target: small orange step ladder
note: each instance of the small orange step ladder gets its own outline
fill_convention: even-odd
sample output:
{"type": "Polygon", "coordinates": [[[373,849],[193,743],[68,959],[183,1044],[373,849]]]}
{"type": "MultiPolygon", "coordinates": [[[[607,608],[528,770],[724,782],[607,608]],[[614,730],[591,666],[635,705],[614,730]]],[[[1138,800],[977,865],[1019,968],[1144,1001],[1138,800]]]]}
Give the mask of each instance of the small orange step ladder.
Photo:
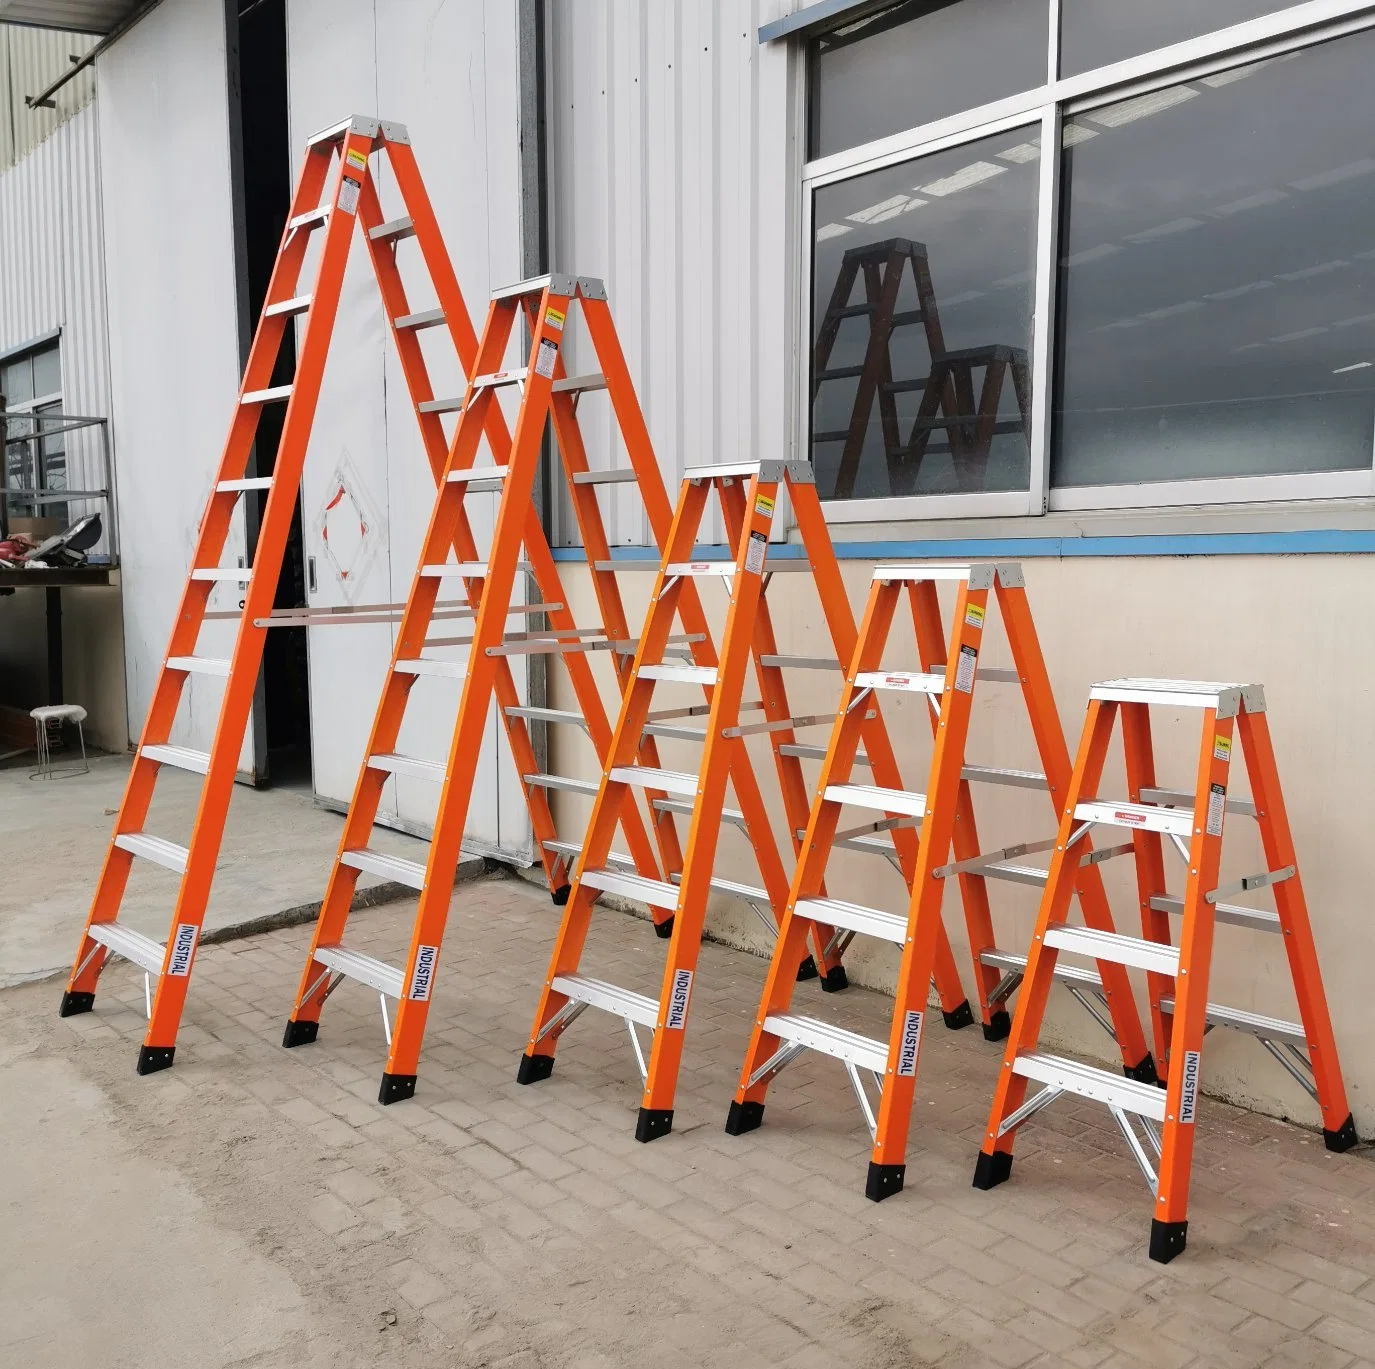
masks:
{"type": "Polygon", "coordinates": [[[61,1008],[63,1017],[92,1009],[99,976],[112,955],[142,967],[149,982],[149,1022],[137,1064],[140,1075],[169,1068],[204,918],[268,627],[300,621],[300,611],[271,608],[296,504],[355,224],[368,248],[434,474],[442,472],[445,444],[440,415],[456,406],[434,396],[417,335],[421,329],[443,325],[464,362],[470,362],[477,342],[403,125],[356,116],[310,138],[225,447],[199,531],[192,567],[61,1008]],[[166,868],[180,878],[169,936],[163,944],[117,920],[134,858],[166,868]],[[168,765],[205,776],[189,846],[144,830],[158,775],[168,765]],[[183,692],[191,675],[223,678],[226,684],[210,753],[169,744],[183,692]],[[265,490],[266,501],[250,568],[219,565],[240,498],[265,490]],[[396,260],[397,244],[414,238],[441,307],[416,313],[409,303],[396,260]],[[250,476],[248,468],[263,406],[283,402],[287,407],[271,476],[250,476]],[[232,654],[225,659],[196,654],[202,625],[219,617],[238,621],[232,654]],[[406,213],[385,222],[370,164],[374,155],[387,159],[406,213]],[[303,322],[295,374],[291,384],[271,384],[286,330],[296,318],[303,322]],[[209,612],[210,594],[221,582],[242,586],[243,607],[235,613],[209,612]],[[301,290],[307,255],[317,232],[322,237],[313,282],[301,290]]]}
{"type": "MultiPolygon", "coordinates": [[[[876,1202],[900,1191],[933,959],[944,936],[941,914],[946,879],[959,879],[986,1038],[1002,1039],[1010,1026],[1004,1003],[1011,988],[1000,974],[1009,956],[995,947],[986,880],[1043,883],[1047,872],[1018,863],[1021,856],[1053,846],[1050,840],[980,854],[970,783],[987,783],[1047,789],[1057,810],[1070,781],[1069,758],[1028,604],[1020,565],[988,564],[880,565],[875,569],[863,622],[829,740],[786,912],[725,1130],[737,1136],[761,1126],[767,1087],[782,1069],[809,1048],[843,1062],[874,1140],[865,1193],[876,1202]],[[895,1009],[887,1043],[791,1011],[793,969],[817,923],[839,928],[844,938],[867,935],[901,947],[895,1009]],[[823,882],[832,851],[853,844],[853,830],[836,831],[846,806],[888,814],[875,828],[887,828],[903,813],[920,824],[919,860],[905,872],[909,901],[904,915],[826,897],[823,882]],[[924,793],[906,790],[899,779],[881,780],[878,786],[852,783],[854,765],[873,762],[868,748],[860,753],[861,717],[871,701],[886,692],[919,696],[928,700],[935,748],[924,793]],[[968,764],[966,748],[974,697],[979,681],[1020,684],[1044,774],[968,764]],[[912,613],[920,667],[915,671],[885,667],[883,661],[895,615],[905,597],[912,613]],[[991,592],[997,596],[1014,662],[1012,670],[984,666],[980,660],[991,592]],[[938,588],[943,582],[957,591],[949,641],[942,628],[938,588]],[[872,1074],[880,1097],[876,1116],[860,1071],[872,1074]]],[[[1109,966],[1103,977],[1110,1011],[1122,1044],[1124,1073],[1153,1082],[1156,1076],[1124,970],[1109,966]]],[[[1131,847],[1085,852],[1072,877],[1097,925],[1112,927],[1098,863],[1131,847]]]]}
{"type": "MultiPolygon", "coordinates": [[[[802,752],[795,730],[831,720],[788,715],[777,672],[798,659],[778,656],[764,595],[774,565],[787,566],[789,557],[769,563],[769,541],[780,485],[788,492],[810,572],[838,653],[850,655],[856,630],[808,464],[769,461],[694,467],[686,475],[582,853],[517,1081],[529,1085],[551,1076],[557,1039],[586,1008],[593,1006],[625,1020],[645,1085],[635,1135],[645,1143],[670,1132],[685,1029],[710,890],[734,886],[712,875],[722,823],[730,820],[725,787],[750,772],[744,737],[766,731],[791,764],[802,752]],[[604,890],[670,910],[672,930],[658,999],[580,973],[593,905],[604,890]],[[618,869],[610,848],[618,816],[636,789],[680,795],[692,814],[682,881],[650,881],[627,876],[618,869]],[[635,763],[634,746],[647,724],[654,692],[661,683],[701,684],[711,697],[697,773],[647,769],[635,763]],[[697,579],[725,578],[730,598],[719,661],[709,665],[676,663],[666,656],[674,620],[694,598],[697,579]],[[730,560],[693,560],[696,537],[713,491],[719,494],[733,556],[730,560]],[[753,660],[763,696],[766,722],[741,725],[743,683],[753,660]],[[647,1063],[635,1027],[649,1028],[653,1039],[647,1063]]],[[[947,1024],[955,1029],[973,1021],[943,929],[937,929],[926,978],[935,970],[947,1024]]],[[[876,777],[895,776],[897,764],[877,710],[859,709],[854,716],[855,737],[864,736],[876,777]]],[[[872,829],[890,830],[908,870],[919,864],[914,821],[902,814],[872,829]]],[[[779,865],[772,834],[747,815],[746,831],[762,871],[779,865]]],[[[822,969],[836,958],[836,929],[819,923],[811,929],[822,969]]],[[[795,980],[807,954],[801,941],[788,969],[795,980]]],[[[797,793],[805,794],[798,770],[797,793]]]]}
{"type": "Polygon", "coordinates": [[[1199,1109],[1203,1036],[1216,1026],[1255,1034],[1321,1106],[1326,1147],[1345,1152],[1358,1142],[1348,1105],[1271,741],[1262,686],[1126,678],[1094,685],[1024,979],[974,1179],[975,1188],[988,1189],[1009,1178],[1018,1127],[1066,1092],[1107,1105],[1156,1198],[1148,1252],[1151,1259],[1166,1264],[1185,1249],[1191,1162],[1199,1109]],[[1048,994],[1066,954],[1146,971],[1158,1044],[1168,1075],[1163,1091],[1036,1048],[1048,994]],[[1302,1021],[1287,1022],[1210,1003],[1207,996],[1215,923],[1223,920],[1282,933],[1302,1021]],[[1077,852],[1096,825],[1131,831],[1144,933],[1142,938],[1067,923],[1077,852]],[[1152,705],[1202,711],[1201,744],[1192,795],[1156,789],[1150,717],[1152,705]],[[1256,818],[1267,868],[1226,885],[1217,884],[1227,809],[1256,818]],[[1100,783],[1117,715],[1121,716],[1128,796],[1123,803],[1098,798],[1100,783]],[[1188,873],[1182,898],[1165,894],[1164,836],[1187,855],[1188,873]],[[1243,754],[1253,794],[1250,803],[1228,798],[1235,737],[1243,754]],[[1223,902],[1236,893],[1273,888],[1276,913],[1223,902]],[[1179,942],[1171,944],[1170,912],[1183,914],[1179,942]],[[1029,1100],[1025,1094],[1032,1079],[1043,1085],[1029,1100]]]}

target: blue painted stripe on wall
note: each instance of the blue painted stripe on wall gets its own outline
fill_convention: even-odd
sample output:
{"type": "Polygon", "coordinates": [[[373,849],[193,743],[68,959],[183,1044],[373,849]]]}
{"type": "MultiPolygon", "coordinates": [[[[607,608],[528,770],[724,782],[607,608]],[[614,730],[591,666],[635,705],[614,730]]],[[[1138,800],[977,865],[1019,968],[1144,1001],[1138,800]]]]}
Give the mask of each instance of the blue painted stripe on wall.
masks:
{"type": "MultiPolygon", "coordinates": [[[[834,547],[840,559],[869,561],[900,558],[940,558],[963,557],[1012,559],[1139,556],[1156,557],[1246,555],[1375,554],[1375,530],[1310,530],[1293,532],[1069,537],[1047,537],[841,542],[834,547]]],[[[726,559],[727,549],[718,545],[694,548],[695,559],[726,559]]],[[[803,548],[795,544],[776,544],[769,549],[772,557],[801,557],[803,548]]],[[[644,559],[645,548],[621,547],[612,549],[612,559],[644,559]]],[[[554,551],[557,561],[585,561],[582,548],[562,548],[554,551]]]]}

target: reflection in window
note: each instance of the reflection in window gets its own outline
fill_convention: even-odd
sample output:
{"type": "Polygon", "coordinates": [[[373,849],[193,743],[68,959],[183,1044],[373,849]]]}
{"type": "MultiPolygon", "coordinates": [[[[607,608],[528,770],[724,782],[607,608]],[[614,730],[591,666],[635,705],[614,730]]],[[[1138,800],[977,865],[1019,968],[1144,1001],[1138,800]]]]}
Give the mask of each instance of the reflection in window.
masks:
{"type": "MultiPolygon", "coordinates": [[[[0,480],[8,491],[28,491],[43,494],[68,489],[66,441],[61,431],[61,366],[59,346],[56,342],[0,364],[0,433],[3,437],[3,461],[0,465],[0,480]]],[[[64,520],[69,510],[66,502],[12,499],[8,501],[11,513],[64,520]]]]}
{"type": "Polygon", "coordinates": [[[1375,168],[1368,132],[1375,101],[1368,75],[1375,60],[1375,33],[1364,33],[1099,108],[1066,124],[1058,379],[1052,481],[1063,486],[1371,468],[1375,422],[1375,168]]]}
{"type": "Polygon", "coordinates": [[[1061,0],[1061,75],[1075,75],[1215,31],[1286,8],[1294,0],[1151,0],[1147,3],[1125,3],[1121,0],[1061,0]]]}
{"type": "Polygon", "coordinates": [[[812,407],[811,447],[820,497],[834,499],[1024,489],[1029,475],[1030,363],[1039,149],[1034,131],[1025,128],[819,189],[814,194],[812,407]]]}
{"type": "Polygon", "coordinates": [[[824,156],[1043,85],[1047,74],[1049,7],[1046,0],[908,0],[821,36],[813,45],[810,60],[810,156],[824,156]]]}

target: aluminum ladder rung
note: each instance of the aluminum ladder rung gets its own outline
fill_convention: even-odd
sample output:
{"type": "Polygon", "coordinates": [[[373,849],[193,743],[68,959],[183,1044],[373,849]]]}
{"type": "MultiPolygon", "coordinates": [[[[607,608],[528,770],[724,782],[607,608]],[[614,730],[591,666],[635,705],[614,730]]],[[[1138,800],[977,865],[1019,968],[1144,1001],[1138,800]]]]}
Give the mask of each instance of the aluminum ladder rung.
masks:
{"type": "Polygon", "coordinates": [[[415,235],[414,223],[410,216],[405,216],[386,222],[369,230],[369,238],[373,241],[391,241],[395,242],[415,235]]]}
{"type": "MultiPolygon", "coordinates": [[[[653,806],[656,811],[665,812],[691,817],[694,813],[694,804],[681,799],[661,798],[653,801],[653,806]]],[[[743,813],[739,810],[724,807],[720,813],[720,821],[744,830],[746,825],[743,813]]]]}
{"type": "MultiPolygon", "coordinates": [[[[575,843],[554,839],[542,841],[543,848],[571,860],[576,860],[581,854],[582,848],[575,843]]],[[[635,860],[627,854],[609,850],[605,857],[608,864],[622,869],[635,870],[635,860]]]]}
{"type": "Polygon", "coordinates": [[[882,1075],[887,1065],[887,1044],[813,1018],[791,1014],[771,1014],[764,1019],[764,1030],[788,1044],[796,1044],[882,1075]]]}
{"type": "Polygon", "coordinates": [[[810,920],[901,945],[907,938],[907,919],[887,912],[839,900],[827,898],[800,899],[795,906],[795,913],[810,920]]]}
{"type": "MultiPolygon", "coordinates": [[[[751,903],[769,904],[769,898],[766,890],[721,877],[713,876],[709,880],[710,887],[715,891],[733,895],[751,903]]],[[[676,885],[681,885],[682,876],[680,872],[673,872],[670,876],[670,882],[676,885]]]]}
{"type": "Polygon", "coordinates": [[[223,493],[270,489],[274,481],[271,476],[217,481],[216,492],[223,493]]]}
{"type": "Polygon", "coordinates": [[[758,460],[745,462],[708,464],[689,466],[684,469],[682,478],[686,481],[713,480],[754,476],[764,463],[758,460]]]}
{"type": "Polygon", "coordinates": [[[695,798],[700,786],[699,775],[682,772],[677,772],[638,765],[612,768],[609,773],[609,780],[649,790],[695,798]]]}
{"type": "Polygon", "coordinates": [[[578,472],[572,475],[572,485],[605,485],[623,483],[637,483],[638,473],[632,468],[615,469],[578,472]]]}
{"type": "MultiPolygon", "coordinates": [[[[420,571],[421,575],[430,578],[458,577],[468,579],[485,579],[489,573],[489,563],[481,562],[447,563],[423,565],[420,571]]],[[[519,562],[517,568],[521,572],[528,572],[533,568],[529,562],[519,562]]]]}
{"type": "Polygon", "coordinates": [[[650,722],[646,724],[643,730],[645,736],[661,737],[700,743],[706,738],[706,730],[679,724],[650,722]]]}
{"type": "Polygon", "coordinates": [[[231,667],[231,661],[226,658],[212,658],[193,656],[176,656],[167,658],[166,668],[186,673],[201,674],[215,676],[228,677],[231,667]]]}
{"type": "Polygon", "coordinates": [[[992,563],[967,563],[963,564],[921,563],[882,564],[875,565],[871,580],[877,582],[901,581],[932,582],[968,582],[971,589],[992,589],[996,566],[992,563]]]}
{"type": "Polygon", "coordinates": [[[437,676],[456,678],[463,678],[467,672],[467,663],[460,661],[447,661],[418,658],[397,660],[394,665],[395,673],[402,674],[437,676]]]}
{"type": "Polygon", "coordinates": [[[525,297],[532,294],[541,293],[549,286],[553,278],[549,273],[500,287],[492,291],[490,298],[495,300],[525,297]]]}
{"type": "Polygon", "coordinates": [[[545,773],[523,775],[524,783],[530,787],[557,790],[594,796],[599,792],[600,782],[545,773]]]}
{"type": "Polygon", "coordinates": [[[140,748],[139,755],[143,758],[161,765],[170,765],[176,768],[193,773],[206,774],[211,758],[209,754],[189,748],[170,745],[146,745],[140,748]]]}
{"type": "Polygon", "coordinates": [[[607,1012],[651,1029],[656,1028],[660,1005],[654,999],[609,983],[580,975],[561,975],[553,978],[549,987],[572,1000],[607,1012]]]}
{"type": "Polygon", "coordinates": [[[242,394],[240,403],[244,405],[263,404],[283,401],[290,398],[294,388],[291,384],[283,386],[273,387],[255,391],[249,391],[242,394]]]}
{"type": "Polygon", "coordinates": [[[449,471],[445,477],[446,483],[466,485],[469,490],[480,488],[499,489],[504,481],[509,475],[510,466],[496,466],[494,467],[474,467],[459,471],[449,471]]]}
{"type": "Polygon", "coordinates": [[[347,948],[341,945],[317,947],[313,954],[314,960],[334,972],[361,983],[391,998],[400,1000],[403,994],[404,978],[403,971],[365,954],[347,948]]]}
{"type": "Polygon", "coordinates": [[[560,724],[567,724],[584,727],[586,719],[579,713],[572,711],[530,706],[508,706],[504,711],[507,717],[519,718],[524,720],[560,724]]]}
{"type": "Polygon", "coordinates": [[[601,373],[588,373],[563,378],[552,382],[552,393],[583,393],[607,388],[606,376],[601,373]]]}
{"type": "Polygon", "coordinates": [[[511,369],[475,376],[471,383],[473,389],[496,388],[524,384],[528,377],[529,367],[511,369]]]}
{"type": "Polygon", "coordinates": [[[1025,884],[1035,887],[1044,887],[1048,878],[1048,870],[1036,866],[1022,865],[1009,862],[997,862],[981,868],[973,873],[989,878],[1000,879],[1009,882],[1025,884]]]}
{"type": "Polygon", "coordinates": [[[191,571],[190,578],[196,580],[218,582],[234,582],[247,583],[252,577],[252,568],[248,567],[231,568],[219,567],[210,568],[196,568],[191,571]]]}
{"type": "Polygon", "coordinates": [[[1098,960],[1134,967],[1171,976],[1178,974],[1179,950],[1176,946],[1082,926],[1073,926],[1061,923],[1048,927],[1044,940],[1045,946],[1098,960]]]}
{"type": "Polygon", "coordinates": [[[438,414],[463,411],[466,400],[466,396],[452,396],[423,401],[417,405],[417,411],[422,414],[438,414]]]}
{"type": "MultiPolygon", "coordinates": [[[[1023,954],[1007,952],[995,948],[980,953],[981,963],[1008,973],[1025,974],[1028,957],[1023,954]]],[[[1100,976],[1092,970],[1057,962],[1054,973],[1055,979],[1101,992],[1102,984],[1100,976]]]]}
{"type": "Polygon", "coordinates": [[[417,862],[383,852],[370,847],[365,847],[344,852],[339,859],[341,864],[423,891],[426,878],[426,867],[417,862]]]}
{"type": "Polygon", "coordinates": [[[884,812],[919,817],[925,817],[926,794],[889,789],[875,786],[843,785],[831,785],[826,788],[823,795],[824,800],[884,812]]]}
{"type": "MultiPolygon", "coordinates": [[[[1301,1023],[1254,1013],[1209,1002],[1206,1007],[1206,1020],[1213,1026],[1237,1030],[1265,1040],[1279,1040],[1299,1048],[1308,1048],[1307,1035],[1301,1023]]],[[[1159,1003],[1163,1012],[1173,1015],[1176,1001],[1173,997],[1162,997],[1159,1003]]]]}
{"type": "Polygon", "coordinates": [[[150,974],[161,975],[165,955],[165,946],[142,933],[116,922],[89,924],[86,934],[94,941],[106,947],[109,952],[131,962],[150,974]]]}
{"type": "Polygon", "coordinates": [[[608,867],[585,870],[581,878],[582,885],[636,900],[649,905],[670,910],[676,909],[679,899],[679,890],[672,884],[608,867]]]}
{"type": "Polygon", "coordinates": [[[937,695],[943,693],[945,686],[945,675],[877,671],[857,675],[854,682],[856,689],[888,690],[929,695],[937,695]]]}
{"type": "Polygon", "coordinates": [[[688,578],[716,575],[726,577],[732,577],[738,572],[734,560],[717,559],[708,561],[684,562],[669,563],[664,568],[664,574],[671,577],[688,578]]]}
{"type": "MultiPolygon", "coordinates": [[[[1277,913],[1267,910],[1232,904],[1219,903],[1212,906],[1212,911],[1216,921],[1274,933],[1282,932],[1282,925],[1277,913]]],[[[1167,895],[1154,895],[1150,900],[1150,905],[1153,910],[1176,914],[1183,914],[1183,897],[1167,895]]]]}
{"type": "Polygon", "coordinates": [[[1048,787],[1045,773],[1038,772],[971,765],[967,765],[962,768],[962,779],[971,782],[992,783],[1009,786],[1044,790],[1048,787]]]}
{"type": "Polygon", "coordinates": [[[809,657],[797,655],[773,654],[760,655],[760,664],[767,668],[784,668],[842,672],[844,668],[837,659],[809,657]]]}
{"type": "Polygon", "coordinates": [[[1158,1087],[1142,1083],[1066,1058],[1038,1052],[1019,1054],[1013,1063],[1014,1073],[1066,1092],[1163,1123],[1165,1116],[1166,1092],[1158,1087]]]}
{"type": "Polygon", "coordinates": [[[666,663],[642,665],[636,678],[670,682],[696,683],[715,686],[718,678],[718,670],[714,667],[704,667],[666,663]]]}
{"type": "Polygon", "coordinates": [[[304,228],[313,229],[327,222],[331,212],[331,206],[323,205],[311,210],[307,211],[290,219],[287,225],[288,231],[294,232],[304,228]]]}
{"type": "Polygon", "coordinates": [[[148,860],[178,874],[184,874],[189,858],[189,848],[143,831],[115,835],[113,844],[135,855],[148,860]]]}
{"type": "MultiPolygon", "coordinates": [[[[1186,807],[1192,811],[1196,796],[1191,792],[1158,788],[1145,788],[1140,791],[1141,801],[1150,804],[1169,805],[1186,807]]],[[[1256,808],[1252,801],[1234,798],[1230,793],[1227,797],[1226,812],[1256,818],[1256,808]]]]}
{"type": "Polygon", "coordinates": [[[1074,811],[1074,819],[1095,824],[1125,828],[1129,830],[1147,830],[1187,837],[1192,835],[1195,817],[1193,810],[1165,809],[1141,803],[1090,801],[1077,804],[1074,811]]]}
{"type": "Polygon", "coordinates": [[[311,305],[313,299],[313,295],[302,295],[269,305],[263,310],[264,317],[292,317],[307,312],[311,305]]]}
{"type": "Polygon", "coordinates": [[[446,316],[442,307],[413,313],[398,317],[393,321],[397,330],[418,331],[442,325],[446,322],[446,316]]]}
{"type": "Polygon", "coordinates": [[[398,753],[378,753],[369,757],[367,761],[368,768],[400,775],[407,775],[442,784],[446,778],[447,770],[443,763],[409,757],[398,753]]]}

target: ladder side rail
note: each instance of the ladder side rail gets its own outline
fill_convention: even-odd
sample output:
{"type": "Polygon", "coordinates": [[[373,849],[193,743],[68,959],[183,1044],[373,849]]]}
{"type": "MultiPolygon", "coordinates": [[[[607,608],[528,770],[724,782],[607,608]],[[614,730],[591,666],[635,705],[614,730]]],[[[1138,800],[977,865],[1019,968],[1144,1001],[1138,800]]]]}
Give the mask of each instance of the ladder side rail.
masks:
{"type": "MultiPolygon", "coordinates": [[[[1156,1203],[1150,1243],[1151,1258],[1165,1262],[1184,1248],[1192,1156],[1200,1094],[1199,1064],[1204,1033],[1207,1028],[1207,999],[1215,919],[1206,895],[1218,882],[1234,719],[1218,717],[1216,707],[1204,710],[1195,792],[1195,817],[1180,936],[1178,988],[1172,1033],[1173,1047],[1169,1066],[1156,1203]],[[1214,795],[1222,794],[1214,819],[1214,795]]],[[[1146,709],[1145,703],[1122,706],[1146,709]]]]}
{"type": "MultiPolygon", "coordinates": [[[[1132,833],[1137,894],[1143,938],[1169,945],[1173,942],[1169,914],[1152,908],[1152,898],[1168,893],[1162,833],[1151,830],[1137,830],[1132,833]]],[[[1120,710],[1128,800],[1140,804],[1142,791],[1157,788],[1149,706],[1144,704],[1122,704],[1120,710]]],[[[1173,1016],[1162,1011],[1162,1000],[1171,998],[1175,991],[1175,977],[1148,969],[1146,978],[1157,1068],[1161,1072],[1168,1070],[1173,1016]]],[[[1108,962],[1097,962],[1100,975],[1108,962]]]]}
{"type": "MultiPolygon", "coordinates": [[[[518,569],[526,512],[531,502],[548,412],[554,367],[571,298],[546,285],[532,335],[525,392],[513,433],[508,478],[504,481],[460,704],[403,980],[408,992],[398,1003],[379,1101],[388,1102],[411,1096],[448,913],[471,793],[500,659],[488,653],[502,642],[518,569]],[[422,956],[426,958],[426,973],[416,972],[422,956]]],[[[448,484],[438,502],[426,550],[448,548],[455,510],[461,509],[464,491],[448,484]]],[[[506,326],[485,336],[475,364],[489,362],[499,341],[503,353],[514,319],[514,309],[502,307],[506,326]]],[[[474,393],[471,384],[466,409],[485,419],[484,408],[497,403],[492,386],[474,393]]],[[[433,599],[416,591],[427,623],[433,599]]],[[[418,651],[424,635],[410,636],[406,648],[418,651]]],[[[455,444],[454,461],[462,454],[455,444]]]]}
{"type": "Polygon", "coordinates": [[[1266,713],[1242,708],[1238,728],[1268,869],[1295,866],[1295,877],[1272,886],[1278,913],[1322,1113],[1325,1145],[1331,1151],[1345,1151],[1358,1142],[1341,1072],[1338,1051],[1282,791],[1266,713]]]}
{"type": "MultiPolygon", "coordinates": [[[[789,488],[794,516],[805,552],[808,556],[837,657],[843,664],[852,662],[862,636],[857,634],[855,619],[814,483],[792,481],[789,488]]],[[[874,717],[862,717],[860,735],[875,783],[884,788],[903,789],[904,783],[878,699],[872,694],[859,711],[863,716],[872,710],[874,717]]],[[[960,1024],[970,1009],[944,925],[939,932],[934,974],[942,1010],[948,1025],[960,1024]]],[[[910,891],[920,838],[915,828],[898,828],[891,833],[904,878],[910,891]]],[[[880,669],[882,644],[879,655],[867,669],[880,669]]]]}
{"type": "Polygon", "coordinates": [[[905,1174],[905,1154],[929,990],[942,923],[943,882],[934,878],[934,871],[947,860],[951,846],[977,672],[961,685],[964,653],[980,651],[989,590],[973,588],[967,580],[960,584],[956,599],[938,728],[927,787],[925,812],[899,973],[874,1145],[866,1185],[866,1196],[877,1202],[901,1189],[905,1174]]]}
{"type": "MultiPolygon", "coordinates": [[[[341,174],[336,185],[297,366],[260,529],[251,577],[245,588],[244,603],[206,771],[172,919],[172,928],[194,927],[197,939],[207,906],[243,738],[248,722],[267,630],[254,624],[271,611],[294,511],[351,244],[352,213],[340,207],[340,193],[348,178],[341,174]]],[[[167,973],[179,950],[177,933],[169,933],[139,1065],[153,1069],[169,1064],[194,962],[195,942],[187,959],[187,973],[167,973]]],[[[344,168],[351,152],[365,159],[358,179],[368,180],[366,157],[373,146],[371,137],[352,131],[339,150],[344,168]]],[[[256,338],[244,384],[257,365],[268,374],[276,356],[266,357],[270,337],[264,336],[261,356],[256,338]]]]}
{"type": "MultiPolygon", "coordinates": [[[[887,387],[894,380],[892,364],[892,335],[893,323],[890,319],[888,336],[879,360],[875,384],[875,391],[880,417],[881,430],[886,461],[885,465],[891,460],[890,453],[901,444],[901,439],[894,393],[887,387]]],[[[866,287],[866,294],[870,297],[877,297],[881,290],[876,263],[867,263],[865,267],[866,280],[872,272],[874,280],[873,288],[866,287]]],[[[896,264],[900,278],[902,273],[904,257],[899,257],[896,264]]]]}
{"type": "MultiPolygon", "coordinates": [[[[997,599],[1017,672],[1057,824],[1068,804],[1073,772],[1069,750],[1024,585],[1006,583],[1001,566],[996,577],[997,599]]],[[[1142,1082],[1154,1082],[1157,1077],[1156,1064],[1147,1044],[1133,991],[1124,966],[1104,964],[1103,987],[1122,1056],[1124,1074],[1142,1082]]],[[[1112,932],[1115,925],[1099,864],[1072,866],[1074,889],[1086,926],[1112,932]]],[[[1092,850],[1092,833],[1085,834],[1076,845],[1084,856],[1092,850]]]]}
{"type": "Polygon", "coordinates": [[[812,350],[812,397],[814,402],[820,384],[819,373],[826,368],[838,336],[839,330],[844,320],[842,312],[848,305],[859,270],[859,262],[847,252],[844,256],[812,350]]]}
{"type": "Polygon", "coordinates": [[[1013,1069],[1019,1053],[1035,1048],[1052,985],[1059,952],[1044,943],[1048,929],[1066,922],[1075,889],[1075,871],[1080,859],[1083,839],[1070,843],[1076,826],[1073,814],[1077,802],[1097,795],[1116,716],[1115,704],[1091,698],[1074,767],[1064,789],[1057,838],[1029,949],[1023,980],[994,1093],[989,1120],[976,1165],[974,1186],[985,1190],[1009,1178],[1017,1127],[1002,1131],[1003,1123],[1023,1105],[1028,1081],[1013,1069]]]}
{"type": "Polygon", "coordinates": [[[619,817],[619,809],[628,799],[628,784],[610,779],[613,769],[634,764],[656,681],[638,676],[642,665],[660,659],[686,591],[692,587],[683,577],[668,578],[664,567],[689,553],[710,492],[705,485],[689,484],[685,489],[666,541],[662,563],[652,591],[646,621],[637,646],[632,685],[624,694],[583,847],[583,854],[574,872],[573,889],[561,921],[527,1047],[519,1069],[518,1082],[532,1083],[548,1077],[552,1071],[555,1049],[567,1020],[559,1017],[569,998],[552,987],[556,977],[578,971],[597,892],[582,885],[581,873],[606,861],[619,817]]]}
{"type": "Polygon", "coordinates": [[[841,804],[823,799],[828,786],[848,782],[862,733],[861,719],[866,701],[856,704],[854,679],[878,667],[898,599],[898,586],[872,582],[857,640],[848,660],[845,680],[820,772],[799,857],[794,868],[782,922],[727,1123],[727,1131],[734,1135],[756,1128],[762,1120],[764,1101],[772,1077],[759,1071],[780,1047],[781,1039],[764,1028],[768,1017],[789,1012],[799,967],[805,956],[811,922],[796,915],[797,901],[819,895],[840,818],[841,804]]]}

